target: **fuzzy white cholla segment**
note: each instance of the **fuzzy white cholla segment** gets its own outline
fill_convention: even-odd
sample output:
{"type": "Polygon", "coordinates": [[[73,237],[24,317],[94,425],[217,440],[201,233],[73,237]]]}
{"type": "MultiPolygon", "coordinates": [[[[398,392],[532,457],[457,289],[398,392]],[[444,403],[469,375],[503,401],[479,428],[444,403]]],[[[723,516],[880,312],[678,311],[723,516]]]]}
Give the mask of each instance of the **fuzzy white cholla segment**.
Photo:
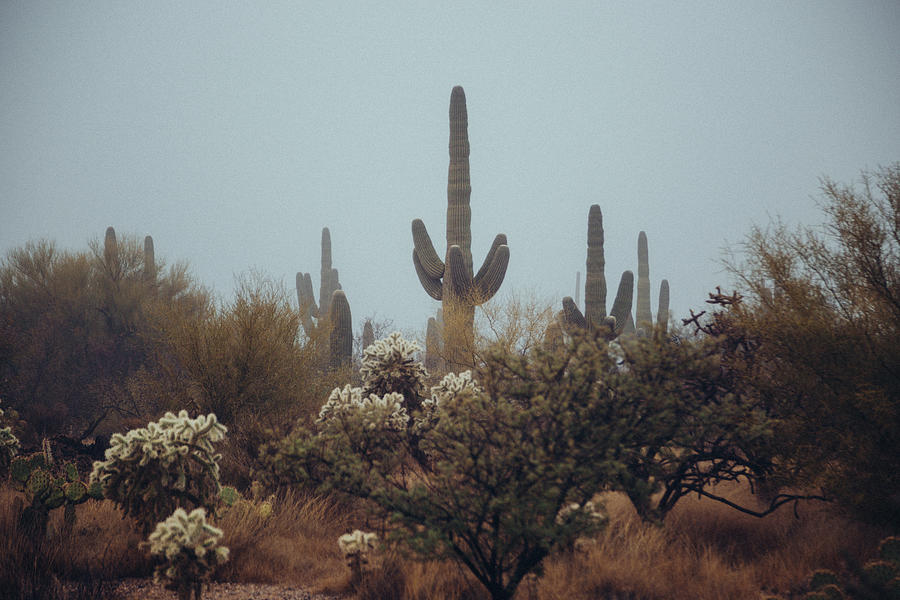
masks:
{"type": "Polygon", "coordinates": [[[563,524],[570,519],[574,517],[577,512],[586,515],[591,521],[600,522],[605,520],[606,516],[594,502],[588,501],[582,506],[577,503],[571,503],[561,509],[558,513],[556,519],[557,524],[563,524]]]}
{"type": "MultiPolygon", "coordinates": [[[[10,425],[6,427],[0,427],[0,466],[8,464],[17,453],[20,447],[19,439],[12,433],[10,425]]],[[[0,419],[5,412],[0,408],[0,419]]]]}
{"type": "Polygon", "coordinates": [[[413,426],[414,433],[420,434],[434,426],[437,419],[440,406],[454,399],[474,394],[480,393],[481,389],[472,377],[472,372],[468,370],[458,374],[452,372],[445,375],[437,385],[431,388],[431,397],[423,401],[420,414],[415,420],[413,426]]]}
{"type": "MultiPolygon", "coordinates": [[[[191,419],[186,411],[182,410],[176,415],[168,411],[158,422],[151,422],[144,428],[139,428],[128,431],[125,435],[117,433],[111,437],[110,446],[105,453],[106,461],[96,461],[91,476],[91,481],[102,480],[111,472],[118,471],[121,465],[146,465],[151,461],[158,461],[165,469],[192,452],[199,455],[215,457],[213,443],[223,440],[227,431],[226,427],[218,422],[216,415],[212,413],[191,419]]],[[[213,476],[218,479],[218,464],[214,460],[209,467],[214,471],[213,476]]]]}
{"type": "Polygon", "coordinates": [[[378,540],[377,534],[373,533],[367,533],[360,530],[356,530],[351,533],[344,534],[338,538],[338,544],[341,551],[346,558],[357,555],[365,555],[374,550],[378,540]]]}
{"type": "Polygon", "coordinates": [[[202,508],[198,508],[189,513],[179,507],[164,522],[158,523],[155,530],[148,538],[151,554],[164,556],[167,562],[157,568],[153,578],[158,583],[165,579],[171,583],[187,581],[201,581],[208,577],[216,566],[228,560],[229,548],[217,545],[224,532],[206,522],[206,511],[202,508]]]}
{"type": "Polygon", "coordinates": [[[416,342],[403,339],[401,332],[393,332],[387,337],[377,341],[364,350],[360,372],[363,379],[364,385],[367,389],[386,390],[395,390],[403,387],[414,388],[424,386],[425,378],[427,374],[425,368],[415,357],[417,353],[421,352],[421,348],[416,342]]]}
{"type": "Polygon", "coordinates": [[[389,393],[382,396],[371,394],[364,396],[362,389],[348,384],[341,388],[335,388],[320,411],[316,424],[322,428],[327,427],[335,421],[358,415],[362,417],[365,427],[369,429],[392,429],[398,431],[404,431],[409,421],[409,416],[403,404],[404,398],[400,393],[389,393]]]}

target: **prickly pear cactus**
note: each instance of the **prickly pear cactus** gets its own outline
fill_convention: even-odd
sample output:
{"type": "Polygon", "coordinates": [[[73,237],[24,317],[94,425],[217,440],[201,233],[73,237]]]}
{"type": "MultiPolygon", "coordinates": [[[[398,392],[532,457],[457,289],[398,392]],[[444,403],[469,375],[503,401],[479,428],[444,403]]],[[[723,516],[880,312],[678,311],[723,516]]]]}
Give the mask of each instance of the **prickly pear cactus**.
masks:
{"type": "Polygon", "coordinates": [[[198,508],[189,513],[178,507],[165,521],[158,523],[147,541],[152,555],[161,557],[164,562],[155,569],[154,580],[177,592],[179,600],[190,600],[192,595],[197,600],[201,599],[202,585],[208,580],[217,566],[227,561],[229,556],[229,548],[218,545],[223,532],[206,521],[206,511],[202,508],[198,508]]]}
{"type": "Polygon", "coordinates": [[[104,496],[116,502],[147,531],[179,505],[187,504],[212,510],[219,496],[219,462],[222,456],[215,451],[215,444],[223,440],[227,430],[212,413],[191,419],[183,409],[178,415],[167,413],[157,422],[151,422],[145,427],[112,436],[105,461],[95,461],[90,478],[91,484],[100,483],[104,496]]]}
{"type": "Polygon", "coordinates": [[[509,260],[509,250],[505,234],[497,235],[479,271],[474,274],[471,250],[471,222],[468,124],[465,94],[462,87],[456,85],[451,92],[449,117],[450,125],[448,185],[447,190],[446,249],[444,260],[439,257],[423,222],[419,218],[412,221],[413,251],[413,263],[422,286],[431,297],[443,303],[445,321],[444,344],[450,363],[467,364],[471,362],[466,355],[471,348],[474,328],[474,307],[487,301],[497,292],[504,279],[509,260]]]}
{"type": "Polygon", "coordinates": [[[19,526],[31,535],[42,536],[46,534],[50,511],[65,506],[65,525],[71,527],[76,517],[75,506],[93,498],[98,498],[98,494],[85,483],[79,480],[77,467],[72,463],[57,464],[53,459],[48,442],[45,440],[43,450],[27,456],[21,456],[14,458],[10,466],[10,480],[15,488],[25,493],[25,497],[28,504],[19,517],[19,526]]]}

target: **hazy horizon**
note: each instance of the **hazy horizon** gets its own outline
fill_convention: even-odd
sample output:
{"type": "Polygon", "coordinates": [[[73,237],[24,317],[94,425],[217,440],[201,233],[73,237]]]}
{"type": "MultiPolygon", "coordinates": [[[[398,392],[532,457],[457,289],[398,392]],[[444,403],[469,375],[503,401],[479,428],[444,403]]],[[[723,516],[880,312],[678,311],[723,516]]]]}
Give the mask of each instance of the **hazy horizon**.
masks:
{"type": "Polygon", "coordinates": [[[560,307],[562,296],[575,295],[576,271],[584,271],[588,208],[598,203],[604,212],[606,277],[612,291],[623,269],[635,269],[638,231],[648,234],[653,311],[661,278],[669,279],[673,318],[703,307],[708,291],[733,283],[720,264],[723,246],[739,244],[751,228],[779,215],[787,224],[820,224],[816,201],[821,176],[852,184],[865,171],[900,159],[900,2],[730,3],[651,4],[574,2],[551,8],[534,3],[434,6],[411,2],[345,8],[326,2],[248,4],[97,2],[86,5],[36,1],[0,3],[0,252],[43,238],[77,251],[112,225],[119,235],[153,236],[157,256],[169,262],[188,261],[197,280],[228,300],[236,275],[256,268],[292,290],[296,271],[310,272],[318,289],[321,229],[330,228],[334,263],[350,302],[356,330],[366,317],[392,320],[398,328],[421,330],[439,305],[422,290],[412,264],[411,220],[423,218],[440,254],[444,248],[449,97],[454,84],[465,87],[469,120],[473,260],[477,269],[496,233],[506,233],[512,258],[499,297],[514,292],[536,295],[560,307]]]}

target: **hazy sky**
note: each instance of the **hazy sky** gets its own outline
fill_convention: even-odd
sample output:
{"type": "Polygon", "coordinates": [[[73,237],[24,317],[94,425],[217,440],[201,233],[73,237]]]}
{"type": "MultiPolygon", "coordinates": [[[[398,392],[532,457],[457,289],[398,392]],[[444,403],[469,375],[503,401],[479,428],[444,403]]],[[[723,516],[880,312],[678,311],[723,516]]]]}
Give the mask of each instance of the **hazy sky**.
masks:
{"type": "Polygon", "coordinates": [[[588,208],[596,202],[604,212],[608,282],[614,288],[623,269],[635,269],[638,231],[648,235],[654,313],[659,280],[669,278],[675,318],[700,307],[715,285],[731,283],[719,264],[724,244],[740,242],[751,226],[781,214],[790,223],[821,222],[815,203],[821,175],[849,183],[865,170],[900,159],[900,1],[884,2],[402,2],[52,2],[0,1],[0,249],[3,253],[32,239],[48,238],[65,248],[84,249],[111,224],[119,234],[153,235],[158,258],[189,261],[196,277],[226,300],[232,296],[234,275],[255,267],[293,289],[295,272],[310,271],[318,288],[321,227],[331,228],[334,261],[358,326],[368,316],[418,330],[439,305],[423,291],[412,268],[410,222],[422,217],[442,254],[444,250],[449,96],[454,84],[467,91],[471,151],[473,256],[477,270],[496,232],[507,233],[512,256],[501,294],[517,291],[554,301],[574,293],[576,271],[584,270],[588,208]]]}

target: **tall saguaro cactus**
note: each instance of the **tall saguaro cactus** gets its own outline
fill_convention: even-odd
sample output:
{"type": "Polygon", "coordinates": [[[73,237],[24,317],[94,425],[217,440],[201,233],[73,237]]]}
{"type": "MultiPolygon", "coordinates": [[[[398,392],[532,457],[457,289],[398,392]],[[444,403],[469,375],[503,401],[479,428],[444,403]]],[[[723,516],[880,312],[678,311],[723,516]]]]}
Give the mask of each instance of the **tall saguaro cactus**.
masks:
{"type": "Polygon", "coordinates": [[[433,298],[442,302],[445,320],[445,347],[451,363],[466,364],[466,350],[471,348],[474,323],[474,307],[490,299],[498,290],[504,278],[509,259],[509,250],[505,234],[497,234],[480,270],[473,275],[473,261],[471,253],[471,223],[468,125],[465,95],[462,87],[456,85],[451,92],[449,116],[450,128],[446,234],[447,246],[444,261],[439,257],[421,219],[415,219],[412,224],[414,266],[425,291],[433,298]]]}
{"type": "Polygon", "coordinates": [[[338,277],[338,271],[332,267],[331,237],[329,229],[325,227],[322,231],[321,242],[321,263],[319,305],[316,305],[312,281],[310,273],[298,272],[296,276],[296,286],[302,324],[307,334],[312,336],[317,326],[317,322],[312,319],[327,319],[329,312],[329,308],[334,292],[341,289],[338,277]]]}
{"type": "MultiPolygon", "coordinates": [[[[647,237],[645,231],[640,231],[638,238],[638,273],[637,294],[635,316],[635,322],[638,333],[646,334],[653,324],[650,299],[649,256],[647,237]]],[[[664,333],[667,331],[668,322],[669,288],[668,280],[663,279],[660,286],[657,320],[657,328],[664,333]]]]}
{"type": "Polygon", "coordinates": [[[153,240],[151,236],[147,235],[144,240],[143,274],[144,279],[148,281],[154,281],[156,278],[157,271],[155,259],[155,254],[153,240]]]}
{"type": "Polygon", "coordinates": [[[607,289],[605,277],[604,238],[602,212],[599,205],[590,206],[588,218],[588,231],[585,288],[585,310],[583,315],[573,298],[567,296],[563,300],[563,319],[567,327],[594,328],[603,325],[610,330],[604,334],[611,339],[617,337],[625,326],[630,313],[633,295],[633,273],[627,270],[622,274],[614,303],[609,316],[606,315],[606,303],[607,289]]]}
{"type": "Polygon", "coordinates": [[[322,231],[321,244],[321,274],[319,304],[316,305],[312,281],[310,273],[298,272],[296,276],[296,287],[302,326],[310,338],[323,331],[328,331],[329,351],[328,365],[333,368],[348,363],[352,354],[352,321],[350,317],[349,303],[340,285],[337,270],[332,267],[331,239],[329,229],[325,227],[322,231]]]}

